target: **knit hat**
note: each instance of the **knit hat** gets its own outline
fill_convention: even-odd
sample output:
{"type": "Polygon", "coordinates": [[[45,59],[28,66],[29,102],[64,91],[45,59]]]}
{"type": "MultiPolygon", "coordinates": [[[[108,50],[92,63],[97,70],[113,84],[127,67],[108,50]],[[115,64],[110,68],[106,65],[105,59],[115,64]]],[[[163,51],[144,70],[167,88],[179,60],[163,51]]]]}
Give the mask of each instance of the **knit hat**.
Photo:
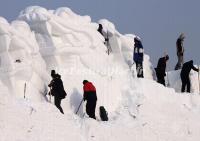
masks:
{"type": "Polygon", "coordinates": [[[55,70],[51,70],[51,76],[55,75],[56,74],[55,70]]]}
{"type": "Polygon", "coordinates": [[[87,83],[89,81],[87,80],[83,80],[83,84],[87,83]]]}

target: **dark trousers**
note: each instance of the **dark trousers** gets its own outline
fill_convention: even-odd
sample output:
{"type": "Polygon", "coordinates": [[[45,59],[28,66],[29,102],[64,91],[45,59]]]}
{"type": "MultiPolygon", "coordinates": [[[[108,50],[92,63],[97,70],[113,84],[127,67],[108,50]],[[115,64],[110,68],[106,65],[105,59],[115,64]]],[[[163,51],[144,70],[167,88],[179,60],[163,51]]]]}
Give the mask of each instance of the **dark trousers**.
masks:
{"type": "Polygon", "coordinates": [[[143,66],[142,62],[136,62],[136,63],[137,77],[140,78],[144,78],[143,73],[143,66]]]}
{"type": "Polygon", "coordinates": [[[154,70],[156,70],[157,82],[164,85],[165,87],[165,81],[164,77],[165,77],[162,72],[161,74],[160,71],[156,69],[154,70]]]}
{"type": "Polygon", "coordinates": [[[64,114],[63,110],[61,106],[61,98],[57,96],[54,96],[54,102],[56,106],[60,111],[63,115],[64,114]]]}
{"type": "Polygon", "coordinates": [[[175,67],[175,70],[181,69],[183,65],[183,55],[177,55],[178,59],[178,61],[175,67]]]}
{"type": "Polygon", "coordinates": [[[157,82],[164,85],[165,87],[165,81],[164,77],[158,77],[157,80],[157,82]]]}
{"type": "Polygon", "coordinates": [[[92,100],[87,100],[86,107],[86,112],[89,116],[91,118],[96,119],[95,115],[96,101],[97,100],[94,100],[90,99],[92,100]]]}
{"type": "Polygon", "coordinates": [[[189,75],[182,75],[181,77],[182,85],[181,92],[185,92],[185,88],[187,85],[187,92],[191,93],[190,92],[190,88],[191,86],[190,82],[189,75]]]}

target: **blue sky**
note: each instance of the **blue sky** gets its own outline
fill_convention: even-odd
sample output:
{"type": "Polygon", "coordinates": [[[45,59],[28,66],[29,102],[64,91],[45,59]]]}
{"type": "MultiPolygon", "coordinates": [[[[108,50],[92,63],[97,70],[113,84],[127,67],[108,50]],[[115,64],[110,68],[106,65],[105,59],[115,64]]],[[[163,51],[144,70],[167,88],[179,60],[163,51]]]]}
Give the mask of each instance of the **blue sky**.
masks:
{"type": "Polygon", "coordinates": [[[18,16],[20,11],[24,9],[28,6],[32,6],[36,5],[44,7],[48,9],[55,9],[59,7],[68,7],[78,14],[83,15],[90,15],[94,23],[100,19],[105,18],[113,22],[120,33],[132,33],[136,34],[141,37],[143,42],[144,48],[146,53],[150,55],[152,63],[156,67],[158,58],[162,56],[166,50],[170,56],[169,65],[169,69],[173,69],[175,65],[177,60],[176,55],[176,48],[175,44],[177,38],[181,32],[185,33],[186,38],[184,43],[185,51],[185,61],[193,59],[195,64],[199,64],[199,54],[200,48],[198,44],[200,29],[200,20],[199,16],[200,10],[200,0],[133,0],[68,0],[13,0],[1,0],[0,11],[0,16],[5,17],[8,21],[12,21],[18,16]]]}

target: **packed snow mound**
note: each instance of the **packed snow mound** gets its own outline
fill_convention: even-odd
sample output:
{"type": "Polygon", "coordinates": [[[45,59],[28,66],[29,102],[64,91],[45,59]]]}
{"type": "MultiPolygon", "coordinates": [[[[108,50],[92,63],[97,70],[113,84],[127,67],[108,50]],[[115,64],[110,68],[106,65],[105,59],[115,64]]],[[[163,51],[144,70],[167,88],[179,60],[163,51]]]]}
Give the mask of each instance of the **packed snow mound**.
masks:
{"type": "Polygon", "coordinates": [[[185,93],[181,94],[175,93],[174,89],[167,88],[162,85],[152,81],[148,80],[142,80],[135,84],[137,89],[138,93],[134,93],[139,96],[139,103],[137,107],[138,113],[138,120],[141,124],[143,128],[136,128],[141,131],[134,130],[135,134],[138,138],[137,140],[149,140],[150,137],[152,141],[153,140],[169,140],[171,141],[176,140],[193,141],[193,140],[197,141],[200,137],[199,132],[200,132],[199,128],[200,126],[199,122],[197,122],[200,116],[200,107],[199,100],[200,102],[200,97],[197,92],[193,94],[185,93]],[[140,134],[139,137],[136,135],[140,134]]]}
{"type": "Polygon", "coordinates": [[[96,121],[87,117],[81,118],[72,114],[66,113],[64,115],[60,114],[53,104],[43,102],[33,103],[28,100],[19,100],[8,98],[8,102],[0,100],[0,109],[3,116],[0,116],[0,125],[1,129],[0,136],[0,140],[11,141],[21,140],[38,141],[50,140],[55,141],[65,141],[66,139],[76,141],[81,141],[79,140],[88,141],[96,140],[99,141],[105,140],[112,141],[119,141],[123,140],[130,141],[134,139],[140,141],[149,141],[149,139],[157,141],[164,140],[175,141],[197,141],[200,137],[199,133],[200,131],[199,127],[200,109],[200,99],[199,95],[183,94],[179,94],[175,93],[174,89],[169,89],[160,84],[159,84],[154,81],[146,79],[131,79],[133,89],[125,89],[121,105],[119,105],[119,108],[112,112],[109,112],[109,121],[107,122],[96,121]]]}
{"type": "Polygon", "coordinates": [[[5,19],[1,17],[0,20],[0,74],[1,82],[7,87],[11,94],[17,97],[25,97],[30,98],[33,100],[44,99],[45,80],[47,80],[49,76],[45,77],[46,71],[46,66],[39,52],[39,47],[36,40],[33,32],[31,32],[29,25],[25,22],[16,20],[9,24],[5,19]],[[24,93],[26,88],[24,87],[30,88],[24,93]]]}
{"type": "Polygon", "coordinates": [[[71,114],[68,114],[64,117],[57,109],[54,105],[49,103],[43,102],[33,102],[26,99],[19,99],[17,100],[10,96],[10,97],[4,92],[5,96],[0,101],[0,110],[1,114],[0,119],[0,141],[18,141],[16,140],[24,141],[42,141],[46,140],[59,141],[63,141],[67,139],[74,141],[82,140],[80,124],[79,120],[71,114]]]}

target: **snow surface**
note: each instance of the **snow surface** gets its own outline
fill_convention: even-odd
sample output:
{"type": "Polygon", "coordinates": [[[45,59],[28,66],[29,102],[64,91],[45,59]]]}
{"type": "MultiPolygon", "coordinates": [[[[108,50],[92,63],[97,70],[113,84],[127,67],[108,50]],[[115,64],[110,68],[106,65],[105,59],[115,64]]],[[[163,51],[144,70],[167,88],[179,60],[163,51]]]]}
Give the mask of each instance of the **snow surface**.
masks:
{"type": "Polygon", "coordinates": [[[123,35],[118,32],[114,24],[104,18],[97,23],[91,22],[90,16],[82,16],[78,15],[68,8],[63,7],[55,10],[50,10],[37,6],[31,6],[22,11],[16,21],[9,23],[2,16],[0,19],[0,88],[1,92],[0,107],[0,141],[64,141],[68,140],[73,141],[119,141],[123,140],[130,141],[134,140],[141,141],[198,141],[200,138],[200,124],[198,121],[200,118],[200,103],[198,74],[194,72],[191,73],[192,85],[192,94],[184,93],[180,93],[180,84],[179,71],[172,71],[167,73],[166,81],[171,88],[167,88],[159,84],[154,80],[155,76],[154,70],[151,64],[149,55],[145,54],[144,61],[144,79],[140,79],[136,78],[135,65],[132,60],[133,56],[134,38],[137,35],[129,34],[123,35]],[[85,103],[83,103],[77,116],[75,113],[82,98],[82,82],[85,78],[90,81],[96,86],[98,99],[96,111],[97,121],[89,118],[85,113],[85,103]],[[62,106],[65,113],[63,116],[53,104],[53,99],[49,100],[47,84],[50,82],[50,73],[51,69],[55,69],[61,75],[65,89],[68,95],[62,102],[62,106]],[[105,32],[109,33],[112,51],[109,57],[106,52],[107,48],[104,44],[104,39],[98,31],[97,33],[98,23],[103,25],[105,32]],[[99,112],[99,106],[104,105],[108,112],[109,122],[104,122],[100,121],[99,112]],[[16,60],[22,60],[18,63],[16,60]]]}

